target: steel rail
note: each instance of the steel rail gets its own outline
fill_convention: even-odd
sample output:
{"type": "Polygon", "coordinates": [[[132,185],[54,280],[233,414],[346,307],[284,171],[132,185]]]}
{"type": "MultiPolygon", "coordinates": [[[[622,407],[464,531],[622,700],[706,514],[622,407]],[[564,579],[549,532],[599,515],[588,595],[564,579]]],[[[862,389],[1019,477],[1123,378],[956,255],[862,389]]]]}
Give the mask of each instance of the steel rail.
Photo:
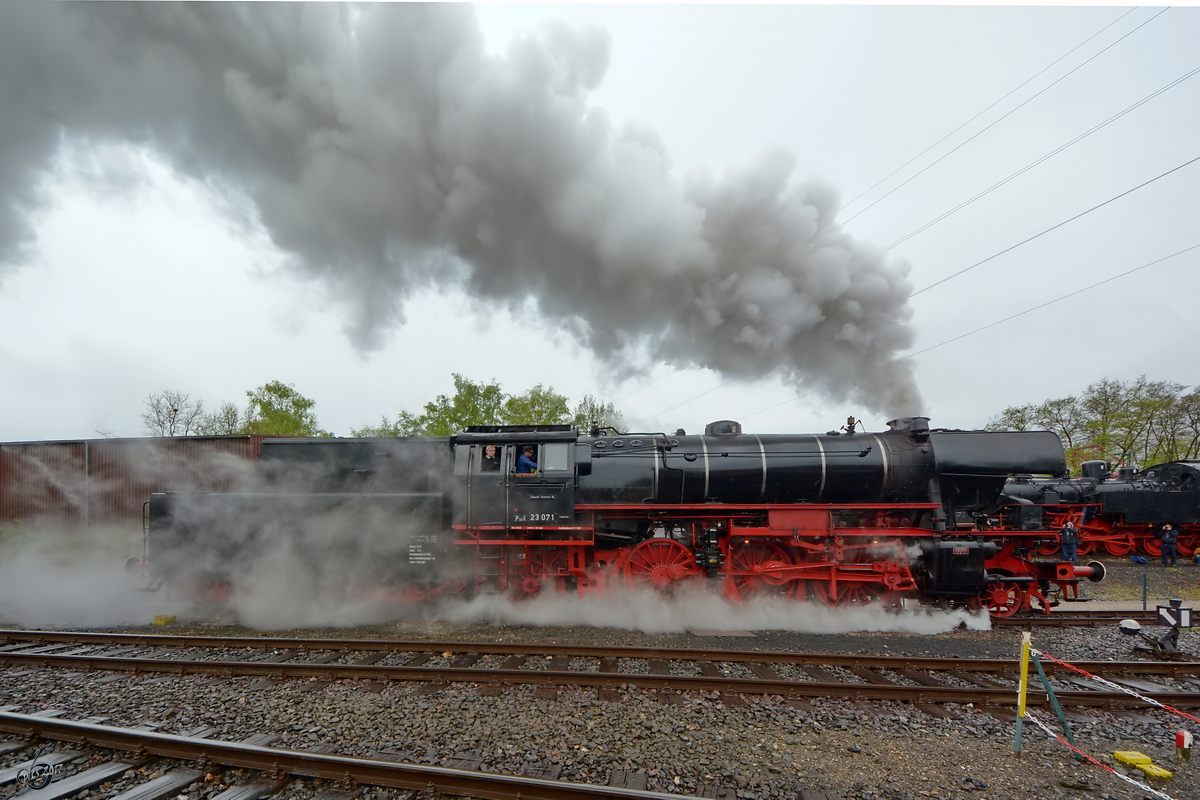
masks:
{"type": "Polygon", "coordinates": [[[390,787],[420,789],[499,800],[585,800],[589,798],[645,798],[649,800],[679,797],[673,794],[589,784],[552,781],[535,778],[348,757],[126,729],[96,724],[0,712],[0,730],[20,735],[84,744],[91,746],[263,771],[390,787]]]}
{"type": "Polygon", "coordinates": [[[1133,612],[1097,611],[1064,611],[1043,615],[1000,617],[992,617],[991,622],[993,627],[1052,627],[1093,626],[1107,624],[1115,624],[1126,619],[1132,619],[1144,625],[1154,625],[1157,619],[1153,613],[1139,611],[1133,612]]]}
{"type": "MultiPolygon", "coordinates": [[[[285,638],[277,637],[223,637],[147,634],[121,634],[81,632],[0,630],[0,641],[167,647],[274,649],[304,651],[373,651],[500,655],[551,656],[556,655],[593,658],[650,659],[701,662],[756,663],[861,667],[994,672],[1018,669],[1018,659],[969,659],[812,653],[791,653],[776,651],[609,646],[563,645],[536,643],[449,642],[364,639],[285,638]]],[[[1090,672],[1173,675],[1182,674],[1200,674],[1200,662],[1086,661],[1072,663],[1090,672]]],[[[0,652],[0,661],[22,653],[0,652]]]]}
{"type": "MultiPolygon", "coordinates": [[[[976,688],[878,683],[839,683],[721,677],[578,672],[572,671],[359,665],[340,665],[305,663],[226,662],[41,654],[0,653],[0,660],[22,665],[118,671],[251,677],[329,679],[365,679],[435,683],[518,684],[601,687],[630,686],[643,689],[800,697],[853,697],[862,699],[993,704],[1016,704],[1016,688],[976,688]]],[[[1077,705],[1146,704],[1118,691],[1064,691],[1055,691],[1062,703],[1077,705]]],[[[1200,692],[1145,692],[1161,702],[1191,707],[1200,706],[1200,692]]],[[[1049,701],[1045,696],[1033,695],[1026,701],[1037,706],[1049,701]]],[[[955,670],[953,659],[942,663],[941,670],[955,670]]]]}

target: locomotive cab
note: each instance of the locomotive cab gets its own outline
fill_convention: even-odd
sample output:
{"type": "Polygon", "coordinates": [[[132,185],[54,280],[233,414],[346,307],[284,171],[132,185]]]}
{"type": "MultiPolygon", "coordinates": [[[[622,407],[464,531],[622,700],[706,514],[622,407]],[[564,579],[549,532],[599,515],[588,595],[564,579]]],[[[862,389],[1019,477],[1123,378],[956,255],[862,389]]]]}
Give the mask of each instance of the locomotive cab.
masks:
{"type": "Polygon", "coordinates": [[[470,426],[454,439],[454,525],[495,530],[554,528],[574,525],[576,469],[583,466],[575,456],[577,432],[572,426],[470,426]]]}

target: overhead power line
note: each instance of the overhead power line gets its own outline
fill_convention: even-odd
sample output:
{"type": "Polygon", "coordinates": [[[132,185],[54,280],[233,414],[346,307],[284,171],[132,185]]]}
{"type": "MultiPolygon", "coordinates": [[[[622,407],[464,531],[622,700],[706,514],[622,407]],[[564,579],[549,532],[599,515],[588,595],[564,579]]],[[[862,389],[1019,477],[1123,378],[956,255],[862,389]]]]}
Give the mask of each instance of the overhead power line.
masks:
{"type": "Polygon", "coordinates": [[[947,152],[847,219],[843,223],[848,223],[939,163],[1052,88],[1157,18],[1170,9],[1163,9],[1153,16],[1054,81],[958,145],[947,152]]]}
{"type": "Polygon", "coordinates": [[[1200,160],[1198,156],[1157,176],[1088,209],[1045,230],[958,271],[913,293],[910,297],[914,297],[953,279],[990,261],[1063,226],[1161,179],[1200,160]]]}
{"type": "Polygon", "coordinates": [[[1176,86],[1200,72],[1200,66],[1167,85],[1161,88],[1120,112],[1034,161],[995,184],[892,243],[889,248],[893,248],[922,232],[986,195],[1067,149],[1172,88],[1176,86]]]}
{"type": "Polygon", "coordinates": [[[798,395],[784,401],[748,414],[742,415],[737,418],[739,421],[750,418],[762,413],[773,410],[781,406],[793,403],[800,399],[798,395]]]}
{"type": "Polygon", "coordinates": [[[943,346],[1020,317],[1121,278],[1155,265],[1190,251],[1200,248],[1199,243],[1163,257],[1082,288],[976,329],[907,355],[901,358],[911,358],[915,356],[943,346]]]}
{"type": "MultiPolygon", "coordinates": [[[[601,385],[597,378],[597,373],[593,372],[590,376],[581,379],[567,387],[565,391],[572,391],[582,385],[590,383],[596,392],[600,391],[601,385]]],[[[639,366],[648,360],[653,356],[653,352],[646,352],[627,364],[627,369],[633,369],[639,366]]]]}
{"type": "Polygon", "coordinates": [[[729,379],[707,390],[695,395],[668,408],[662,410],[651,416],[657,417],[686,405],[700,398],[718,390],[732,383],[736,379],[729,379]]]}
{"type": "Polygon", "coordinates": [[[639,386],[633,390],[624,394],[612,401],[614,404],[622,401],[658,382],[680,371],[681,368],[677,367],[650,381],[639,386]]]}
{"type": "MultiPolygon", "coordinates": [[[[1200,249],[1200,242],[1193,245],[1134,268],[1122,272],[1102,280],[991,323],[906,355],[899,357],[906,360],[1005,323],[1101,286],[1194,250],[1200,249]]],[[[659,412],[655,416],[660,416],[713,392],[733,382],[731,379],[659,412]]],[[[749,414],[742,415],[737,419],[744,420],[794,402],[801,397],[796,396],[749,414]]]]}
{"type": "Polygon", "coordinates": [[[1073,53],[1136,10],[1136,7],[1130,9],[1120,16],[1046,66],[956,128],[878,181],[841,207],[839,212],[856,202],[871,191],[889,179],[984,114],[1073,53]]]}

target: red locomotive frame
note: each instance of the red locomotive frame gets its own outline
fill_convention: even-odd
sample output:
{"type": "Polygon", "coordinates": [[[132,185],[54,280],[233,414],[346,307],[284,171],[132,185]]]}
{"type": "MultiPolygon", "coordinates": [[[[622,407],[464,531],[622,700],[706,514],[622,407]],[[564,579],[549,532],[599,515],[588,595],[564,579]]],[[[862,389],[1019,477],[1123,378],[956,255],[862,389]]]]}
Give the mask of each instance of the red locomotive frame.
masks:
{"type": "MultiPolygon", "coordinates": [[[[938,508],[933,502],[904,504],[690,505],[576,505],[577,520],[591,519],[592,525],[530,527],[506,531],[500,526],[473,528],[460,525],[455,545],[468,551],[474,566],[475,590],[506,593],[515,600],[527,600],[550,586],[561,592],[602,593],[619,589],[650,590],[666,595],[678,594],[710,577],[718,581],[725,597],[738,604],[766,596],[813,601],[827,607],[902,607],[905,600],[920,597],[918,577],[912,568],[912,547],[931,538],[932,530],[911,523],[938,508]],[[593,532],[606,517],[643,519],[660,534],[631,546],[599,546],[593,532]],[[715,564],[705,564],[713,552],[719,557],[715,564]],[[845,525],[846,518],[857,518],[857,526],[845,525]]],[[[1064,599],[1078,599],[1078,581],[1103,577],[1103,567],[1029,560],[1022,552],[1050,535],[1045,531],[1002,532],[1002,541],[985,563],[990,582],[984,597],[962,598],[961,605],[988,609],[993,616],[1005,617],[1034,609],[1048,614],[1053,603],[1048,589],[1055,585],[1064,599]]],[[[972,529],[949,534],[947,540],[983,533],[972,529]]]]}

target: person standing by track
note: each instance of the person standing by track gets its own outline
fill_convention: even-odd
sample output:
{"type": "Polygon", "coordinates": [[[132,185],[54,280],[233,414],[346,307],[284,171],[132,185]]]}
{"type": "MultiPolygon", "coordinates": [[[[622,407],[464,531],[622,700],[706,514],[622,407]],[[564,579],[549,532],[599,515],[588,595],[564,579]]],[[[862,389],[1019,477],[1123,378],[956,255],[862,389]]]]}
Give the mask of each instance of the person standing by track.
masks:
{"type": "Polygon", "coordinates": [[[1077,550],[1079,543],[1079,532],[1073,521],[1067,520],[1060,530],[1060,542],[1062,553],[1062,560],[1068,562],[1075,563],[1077,559],[1077,550]]]}
{"type": "Polygon", "coordinates": [[[1170,522],[1163,525],[1159,537],[1161,542],[1162,558],[1162,563],[1165,568],[1168,565],[1168,557],[1170,562],[1169,566],[1173,567],[1177,566],[1177,543],[1178,533],[1170,522]]]}

